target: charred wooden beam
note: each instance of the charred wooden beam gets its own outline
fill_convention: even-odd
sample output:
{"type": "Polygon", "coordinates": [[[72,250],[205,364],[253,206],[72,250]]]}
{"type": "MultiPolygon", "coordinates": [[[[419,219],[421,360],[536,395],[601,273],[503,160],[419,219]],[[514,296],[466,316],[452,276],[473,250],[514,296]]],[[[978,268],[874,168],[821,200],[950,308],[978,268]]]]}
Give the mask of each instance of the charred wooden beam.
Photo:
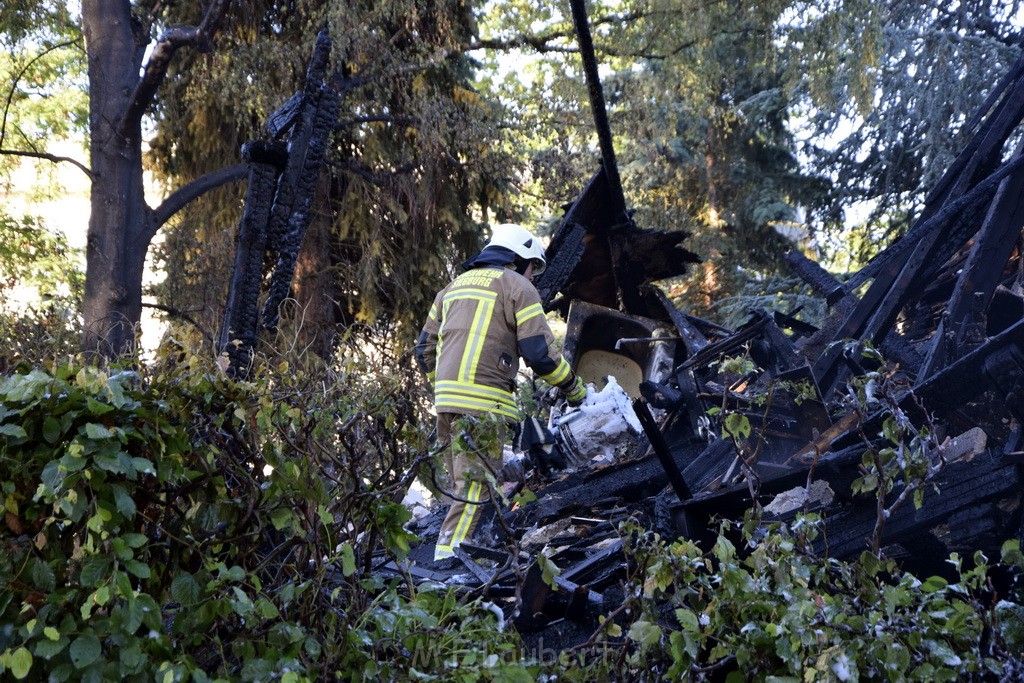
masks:
{"type": "Polygon", "coordinates": [[[631,219],[626,213],[626,205],[615,157],[611,131],[599,75],[597,62],[587,16],[584,0],[570,0],[571,8],[587,86],[589,99],[597,133],[602,159],[602,166],[608,181],[611,200],[615,212],[611,217],[611,224],[624,227],[631,223],[631,219]]]}
{"type": "Polygon", "coordinates": [[[992,173],[999,159],[999,152],[1024,115],[1024,56],[1022,56],[1008,74],[973,117],[971,126],[962,128],[962,134],[971,136],[961,152],[926,198],[925,207],[914,228],[896,243],[873,258],[866,267],[852,277],[845,285],[847,292],[853,292],[883,269],[889,261],[912,249],[920,239],[923,225],[953,200],[964,194],[968,188],[979,183],[985,175],[992,173]]]}
{"type": "Polygon", "coordinates": [[[988,385],[984,382],[979,382],[989,358],[1003,349],[1012,347],[1024,351],[1024,319],[939,372],[918,382],[914,390],[932,411],[938,411],[955,409],[974,396],[986,389],[988,385]]]}
{"type": "MultiPolygon", "coordinates": [[[[988,306],[1002,277],[1003,268],[1020,238],[1021,229],[1024,224],[1024,169],[1019,168],[1001,182],[978,236],[962,269],[947,310],[947,315],[936,332],[921,374],[926,377],[956,358],[968,332],[988,306]],[[947,328],[953,335],[953,357],[945,357],[945,335],[947,328]]],[[[1024,147],[1024,142],[1016,150],[1014,159],[1021,158],[1024,147]]]]}
{"type": "Polygon", "coordinates": [[[688,356],[692,356],[707,347],[709,343],[708,339],[692,321],[689,316],[684,314],[676,308],[661,289],[650,285],[646,290],[649,297],[654,299],[675,327],[686,348],[688,356]]]}
{"type": "Polygon", "coordinates": [[[219,340],[219,351],[229,357],[229,372],[236,377],[244,377],[250,368],[251,355],[258,338],[258,304],[262,285],[267,247],[267,234],[274,186],[283,163],[283,144],[252,142],[242,146],[242,157],[251,164],[242,217],[238,229],[235,258],[219,340]]]}
{"type": "Polygon", "coordinates": [[[328,138],[337,120],[339,96],[334,87],[324,81],[331,44],[328,32],[324,28],[318,36],[306,77],[304,92],[304,105],[290,133],[288,163],[279,181],[271,216],[268,239],[278,256],[271,276],[263,312],[263,326],[268,329],[276,328],[279,318],[279,306],[289,294],[302,239],[310,223],[314,192],[323,167],[328,138]]]}
{"type": "Polygon", "coordinates": [[[331,45],[326,28],[318,35],[307,72],[304,88],[270,117],[266,127],[271,140],[251,142],[243,146],[242,156],[252,164],[243,214],[239,227],[235,260],[219,341],[219,350],[229,356],[231,373],[246,373],[257,338],[261,317],[257,309],[264,275],[264,263],[268,255],[276,260],[262,317],[264,327],[276,327],[279,305],[289,292],[300,245],[309,220],[315,185],[322,167],[327,138],[337,114],[338,93],[324,81],[331,45]],[[286,131],[290,132],[287,143],[272,139],[286,131]]]}
{"type": "MultiPolygon", "coordinates": [[[[1008,496],[1020,494],[1022,484],[1020,467],[996,453],[989,452],[975,457],[971,461],[949,465],[931,481],[935,486],[924,487],[924,503],[919,509],[909,504],[898,507],[886,521],[882,538],[883,544],[895,543],[914,538],[963,513],[1008,496]]],[[[814,551],[842,559],[854,556],[866,549],[877,520],[876,508],[872,499],[860,504],[852,503],[830,511],[825,534],[814,542],[814,551]]]]}
{"type": "Polygon", "coordinates": [[[810,259],[798,249],[793,249],[786,253],[784,258],[798,276],[822,296],[829,307],[833,306],[836,302],[843,298],[847,293],[842,284],[816,262],[810,259]]]}
{"type": "Polygon", "coordinates": [[[549,267],[541,274],[536,283],[546,309],[558,308],[564,317],[571,300],[576,299],[611,308],[618,308],[615,284],[611,271],[612,256],[607,239],[607,219],[614,211],[614,202],[604,168],[594,175],[566,213],[546,252],[549,267]],[[560,291],[566,296],[555,306],[555,297],[560,291]],[[579,226],[584,226],[584,231],[580,233],[579,226]],[[582,243],[583,252],[578,251],[582,243]]]}
{"type": "Polygon", "coordinates": [[[632,404],[646,436],[673,489],[681,501],[691,498],[692,494],[673,458],[665,439],[646,402],[641,399],[637,399],[632,404]]]}

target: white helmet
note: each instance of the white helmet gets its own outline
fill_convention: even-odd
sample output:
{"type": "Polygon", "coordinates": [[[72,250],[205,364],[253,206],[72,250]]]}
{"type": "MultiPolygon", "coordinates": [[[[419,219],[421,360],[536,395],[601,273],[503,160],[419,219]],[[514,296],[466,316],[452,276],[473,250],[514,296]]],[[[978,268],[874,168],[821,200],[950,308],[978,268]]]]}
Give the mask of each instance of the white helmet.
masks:
{"type": "Polygon", "coordinates": [[[492,235],[485,248],[493,246],[503,247],[509,249],[519,256],[523,258],[534,262],[534,274],[540,274],[546,267],[545,249],[534,235],[520,225],[512,223],[505,223],[494,226],[492,230],[492,235]]]}

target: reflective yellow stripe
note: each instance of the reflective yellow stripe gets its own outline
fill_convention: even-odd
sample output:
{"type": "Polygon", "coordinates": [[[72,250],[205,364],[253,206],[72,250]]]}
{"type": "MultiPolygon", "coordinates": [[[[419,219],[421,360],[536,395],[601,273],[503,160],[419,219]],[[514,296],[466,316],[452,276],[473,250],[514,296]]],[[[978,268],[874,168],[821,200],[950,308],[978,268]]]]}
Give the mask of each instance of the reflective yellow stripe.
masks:
{"type": "Polygon", "coordinates": [[[516,313],[516,322],[517,326],[520,326],[527,321],[533,318],[544,314],[543,309],[540,303],[537,303],[526,307],[516,313]]]}
{"type": "Polygon", "coordinates": [[[570,375],[571,369],[565,358],[561,358],[557,367],[552,373],[540,376],[544,381],[553,386],[557,385],[564,381],[570,375]]]}
{"type": "Polygon", "coordinates": [[[521,419],[513,394],[508,391],[473,383],[467,383],[449,380],[440,380],[435,383],[435,407],[439,410],[450,408],[466,410],[477,412],[496,412],[501,415],[516,420],[521,419]]]}
{"type": "Polygon", "coordinates": [[[438,309],[436,303],[432,303],[428,315],[428,319],[436,321],[438,320],[438,309]]]}
{"type": "Polygon", "coordinates": [[[447,407],[448,412],[460,412],[464,410],[474,411],[482,413],[494,413],[513,420],[519,420],[523,417],[514,406],[510,406],[484,401],[475,401],[471,399],[461,398],[453,398],[445,399],[437,398],[435,402],[435,408],[443,413],[447,407]]]}
{"type": "Polygon", "coordinates": [[[465,288],[459,288],[449,292],[445,295],[443,301],[446,305],[451,303],[452,301],[465,299],[472,300],[495,301],[497,297],[497,292],[484,289],[467,287],[465,288]]]}
{"type": "Polygon", "coordinates": [[[472,382],[475,378],[486,336],[491,320],[491,315],[494,308],[494,299],[488,300],[478,300],[474,317],[460,367],[459,378],[465,382],[472,382]]]}
{"type": "Polygon", "coordinates": [[[465,382],[450,380],[442,380],[437,382],[438,390],[447,393],[456,393],[484,399],[491,399],[503,402],[514,402],[513,393],[510,391],[470,382],[465,382]]]}
{"type": "MultiPolygon", "coordinates": [[[[470,504],[466,504],[462,514],[460,517],[453,535],[451,543],[452,548],[459,546],[466,540],[475,518],[478,505],[470,504]]],[[[481,492],[482,486],[480,482],[471,481],[464,495],[467,500],[482,503],[485,499],[478,498],[481,492]]]]}

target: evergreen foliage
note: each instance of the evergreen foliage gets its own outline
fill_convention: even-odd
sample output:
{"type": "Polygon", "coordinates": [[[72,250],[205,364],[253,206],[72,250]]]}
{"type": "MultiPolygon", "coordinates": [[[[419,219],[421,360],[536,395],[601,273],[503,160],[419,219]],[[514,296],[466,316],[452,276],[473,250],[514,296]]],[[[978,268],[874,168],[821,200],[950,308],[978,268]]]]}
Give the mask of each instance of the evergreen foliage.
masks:
{"type": "MultiPolygon", "coordinates": [[[[332,71],[366,81],[343,97],[338,130],[328,157],[331,172],[318,193],[314,245],[304,256],[312,265],[304,270],[321,277],[326,272],[333,281],[315,293],[338,302],[329,323],[394,319],[405,326],[403,337],[408,338],[454,263],[479,246],[481,224],[495,195],[493,178],[508,158],[495,148],[494,107],[470,86],[471,62],[458,51],[470,31],[460,3],[436,3],[427,7],[411,2],[334,4],[253,2],[232,16],[217,54],[182,60],[156,114],[155,163],[160,173],[171,184],[236,158],[241,143],[260,136],[268,115],[300,87],[314,27],[328,25],[334,42],[332,71]]],[[[219,323],[238,215],[238,189],[200,202],[186,213],[161,250],[169,277],[160,291],[166,302],[180,309],[205,311],[201,319],[213,328],[219,323]]],[[[300,307],[308,301],[301,278],[295,285],[300,307]]],[[[188,8],[185,4],[161,20],[172,24],[188,8]]]]}

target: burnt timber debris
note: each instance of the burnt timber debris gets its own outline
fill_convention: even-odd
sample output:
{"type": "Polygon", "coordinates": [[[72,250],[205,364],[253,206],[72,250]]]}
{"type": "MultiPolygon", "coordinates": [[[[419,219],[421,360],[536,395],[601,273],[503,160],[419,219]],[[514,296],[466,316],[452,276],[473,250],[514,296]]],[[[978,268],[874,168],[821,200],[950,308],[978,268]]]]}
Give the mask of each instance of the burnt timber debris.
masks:
{"type": "MultiPolygon", "coordinates": [[[[619,585],[627,567],[618,525],[631,518],[669,538],[709,539],[719,518],[736,519],[757,505],[766,519],[786,519],[802,511],[819,511],[827,522],[816,551],[839,559],[857,555],[874,536],[885,555],[939,567],[949,552],[996,548],[1003,539],[1021,535],[1024,402],[1024,142],[1007,149],[1022,133],[1024,114],[1024,56],[997,86],[979,112],[962,128],[963,150],[927,198],[912,229],[858,272],[841,282],[796,249],[785,255],[790,267],[823,299],[830,312],[819,330],[796,318],[796,312],[753,310],[747,322],[734,331],[679,310],[654,283],[684,273],[699,257],[682,246],[686,232],[638,228],[624,200],[582,1],[571,0],[601,152],[600,167],[564,215],[547,251],[549,266],[536,283],[545,307],[566,319],[565,355],[582,378],[601,387],[611,374],[629,395],[640,426],[626,450],[612,461],[578,467],[529,485],[537,500],[488,508],[493,544],[463,544],[453,559],[435,563],[430,541],[415,546],[401,566],[383,557],[376,570],[421,581],[456,583],[506,601],[508,615],[524,635],[544,634],[561,642],[583,642],[622,599],[619,585]],[[934,430],[943,438],[938,467],[922,490],[924,504],[895,506],[880,529],[875,495],[853,493],[865,450],[878,440],[880,416],[852,411],[844,401],[847,379],[873,368],[856,350],[867,341],[888,359],[907,419],[934,430]],[[721,437],[724,412],[746,416],[752,429],[738,441],[721,437]],[[738,377],[722,369],[722,359],[748,356],[751,369],[738,377]],[[549,562],[562,570],[552,579],[544,575],[549,562]],[[757,399],[768,387],[773,398],[767,406],[757,399]]],[[[242,148],[252,168],[220,345],[234,369],[245,372],[260,328],[276,324],[276,305],[287,291],[340,94],[353,82],[324,79],[330,42],[325,31],[318,38],[304,88],[269,118],[265,138],[242,148]],[[261,316],[257,309],[268,266],[270,294],[261,316]]],[[[441,511],[434,512],[411,527],[424,539],[436,538],[441,511]]],[[[887,501],[906,493],[908,482],[897,482],[887,501]]]]}
{"type": "MultiPolygon", "coordinates": [[[[795,249],[785,256],[791,267],[825,302],[830,312],[819,330],[796,318],[796,312],[752,310],[748,322],[733,331],[678,310],[652,282],[681,273],[698,257],[680,246],[684,233],[638,229],[624,204],[598,86],[589,81],[603,164],[565,214],[548,250],[549,267],[537,284],[546,307],[567,319],[564,353],[585,381],[601,384],[608,368],[622,369],[642,428],[630,451],[609,464],[578,468],[531,486],[538,500],[522,505],[509,503],[494,515],[493,547],[465,545],[455,559],[433,564],[431,542],[414,549],[405,568],[384,564],[380,570],[410,572],[418,579],[462,584],[509,601],[508,612],[523,635],[581,643],[621,600],[618,588],[626,567],[617,524],[632,518],[667,537],[711,541],[720,518],[735,520],[757,505],[766,520],[786,520],[805,510],[822,514],[826,527],[814,550],[837,559],[856,557],[874,537],[881,553],[936,574],[950,552],[996,551],[1003,540],[1024,535],[1021,507],[1024,409],[1024,167],[1024,142],[1008,151],[1008,143],[1021,137],[1024,114],[1024,55],[962,131],[963,150],[930,194],[910,231],[843,282],[795,249]],[[880,349],[907,419],[937,433],[936,463],[921,491],[921,506],[891,504],[908,491],[909,482],[899,480],[883,502],[891,506],[881,527],[876,494],[854,493],[853,482],[864,474],[862,456],[882,441],[881,411],[856,411],[844,402],[848,379],[880,366],[859,353],[866,343],[880,349]],[[745,415],[751,433],[736,441],[722,437],[722,424],[713,407],[745,415]],[[723,370],[722,359],[744,355],[752,361],[750,371],[736,377],[723,370]],[[541,576],[548,561],[562,570],[552,583],[541,576]],[[770,386],[772,399],[767,406],[755,398],[770,386]]],[[[572,0],[584,62],[594,60],[581,3],[572,0]]],[[[436,512],[412,526],[425,539],[436,537],[436,512]]]]}
{"type": "Polygon", "coordinates": [[[243,376],[249,371],[252,352],[258,342],[259,328],[272,329],[277,328],[280,305],[289,294],[303,237],[310,224],[315,187],[324,166],[329,136],[336,125],[341,94],[353,83],[336,78],[326,78],[332,39],[324,28],[317,36],[302,90],[296,93],[278,110],[271,114],[265,126],[265,138],[244,143],[241,151],[243,160],[250,164],[243,214],[238,227],[235,258],[218,346],[219,352],[227,354],[231,374],[243,376]],[[261,314],[259,304],[268,264],[270,272],[261,314]]]}

